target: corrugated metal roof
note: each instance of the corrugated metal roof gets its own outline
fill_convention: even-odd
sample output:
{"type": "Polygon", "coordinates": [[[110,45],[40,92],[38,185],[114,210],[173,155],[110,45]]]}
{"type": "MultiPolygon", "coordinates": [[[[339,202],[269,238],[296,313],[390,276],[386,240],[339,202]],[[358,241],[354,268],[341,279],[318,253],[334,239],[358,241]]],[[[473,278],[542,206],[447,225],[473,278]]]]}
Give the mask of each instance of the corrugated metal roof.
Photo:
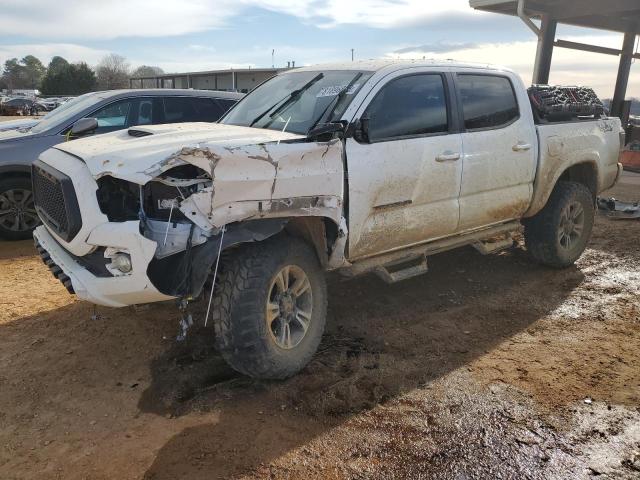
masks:
{"type": "MultiPolygon", "coordinates": [[[[640,33],[640,0],[525,0],[525,13],[529,16],[534,18],[547,14],[561,23],[583,27],[608,30],[621,32],[640,33]]],[[[483,11],[512,15],[517,15],[518,0],[470,0],[469,3],[472,8],[483,11]]]]}

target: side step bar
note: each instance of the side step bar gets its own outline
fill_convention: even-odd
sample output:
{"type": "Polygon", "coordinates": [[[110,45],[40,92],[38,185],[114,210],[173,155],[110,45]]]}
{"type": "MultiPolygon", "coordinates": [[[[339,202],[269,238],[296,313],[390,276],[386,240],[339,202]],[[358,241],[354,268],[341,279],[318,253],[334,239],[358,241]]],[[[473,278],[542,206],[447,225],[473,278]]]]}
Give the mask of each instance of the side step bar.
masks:
{"type": "Polygon", "coordinates": [[[485,228],[467,233],[415,245],[373,256],[353,260],[350,266],[339,270],[342,275],[352,277],[373,271],[386,281],[388,280],[397,281],[424,273],[428,270],[426,261],[424,257],[468,245],[472,245],[478,249],[482,248],[487,253],[510,247],[513,242],[510,234],[521,229],[520,221],[512,221],[507,223],[485,228]],[[497,242],[491,241],[498,236],[505,236],[504,240],[497,242]]]}
{"type": "Polygon", "coordinates": [[[506,233],[503,238],[495,237],[488,239],[472,243],[472,246],[479,252],[483,255],[487,255],[502,250],[512,247],[514,241],[512,237],[511,233],[506,233]]]}
{"type": "Polygon", "coordinates": [[[415,258],[398,262],[386,264],[382,266],[375,268],[374,271],[381,279],[387,283],[394,283],[424,274],[428,271],[427,257],[423,254],[415,258]]]}

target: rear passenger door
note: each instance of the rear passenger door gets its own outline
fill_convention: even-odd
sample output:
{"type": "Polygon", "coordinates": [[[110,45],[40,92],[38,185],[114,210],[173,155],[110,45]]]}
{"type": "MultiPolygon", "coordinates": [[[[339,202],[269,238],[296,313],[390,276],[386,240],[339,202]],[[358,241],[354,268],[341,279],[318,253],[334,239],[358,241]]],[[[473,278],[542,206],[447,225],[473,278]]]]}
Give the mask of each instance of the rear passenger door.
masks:
{"type": "Polygon", "coordinates": [[[456,81],[459,103],[464,123],[462,136],[463,150],[463,171],[460,198],[460,220],[458,231],[463,231],[519,218],[527,210],[531,198],[533,181],[535,176],[537,139],[531,115],[523,109],[530,106],[522,85],[517,91],[513,83],[514,78],[507,75],[459,72],[456,76],[456,81]]]}
{"type": "Polygon", "coordinates": [[[447,75],[440,72],[411,69],[393,73],[376,85],[355,115],[368,123],[369,140],[348,138],[346,144],[349,196],[349,259],[371,255],[455,233],[458,223],[459,211],[458,198],[462,171],[460,134],[456,132],[451,106],[450,86],[447,75]]]}

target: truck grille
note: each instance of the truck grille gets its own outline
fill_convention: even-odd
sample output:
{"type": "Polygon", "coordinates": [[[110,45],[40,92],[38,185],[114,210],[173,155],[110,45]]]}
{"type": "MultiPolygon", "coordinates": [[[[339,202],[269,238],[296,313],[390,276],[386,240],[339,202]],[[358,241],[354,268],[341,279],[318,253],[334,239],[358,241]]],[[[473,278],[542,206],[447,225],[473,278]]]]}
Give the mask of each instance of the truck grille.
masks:
{"type": "Polygon", "coordinates": [[[72,240],[81,228],[82,222],[78,203],[74,188],[71,180],[67,175],[38,160],[32,166],[32,178],[35,206],[36,211],[42,221],[60,237],[67,242],[72,240]]]}

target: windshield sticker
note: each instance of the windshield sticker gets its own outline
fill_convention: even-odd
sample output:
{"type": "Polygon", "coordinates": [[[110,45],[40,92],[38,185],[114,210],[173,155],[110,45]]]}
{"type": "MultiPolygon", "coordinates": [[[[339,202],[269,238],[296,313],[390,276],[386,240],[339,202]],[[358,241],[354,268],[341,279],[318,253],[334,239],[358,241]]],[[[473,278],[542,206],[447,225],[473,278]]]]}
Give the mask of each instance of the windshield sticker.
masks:
{"type": "MultiPolygon", "coordinates": [[[[348,87],[345,85],[337,85],[335,86],[331,86],[323,87],[316,95],[317,98],[335,96],[339,94],[348,87]]],[[[351,95],[359,88],[360,84],[356,83],[356,84],[352,85],[346,93],[347,95],[351,95]]]]}

